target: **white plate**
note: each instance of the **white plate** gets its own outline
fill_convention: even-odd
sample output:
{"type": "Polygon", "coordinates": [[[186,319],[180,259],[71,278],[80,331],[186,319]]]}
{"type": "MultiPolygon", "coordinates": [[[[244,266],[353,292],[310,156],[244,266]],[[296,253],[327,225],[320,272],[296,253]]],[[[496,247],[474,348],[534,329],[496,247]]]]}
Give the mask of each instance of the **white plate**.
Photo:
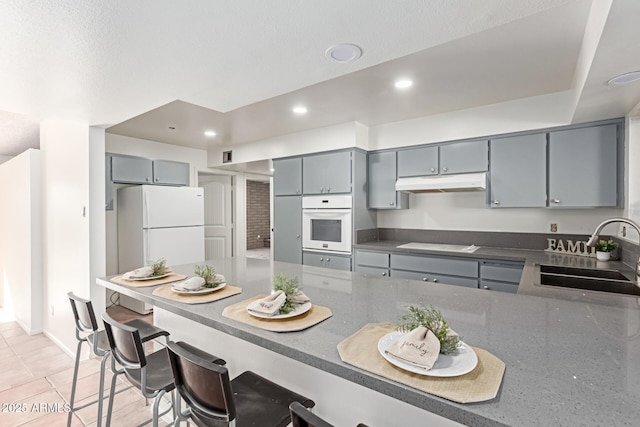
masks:
{"type": "Polygon", "coordinates": [[[284,319],[298,316],[303,314],[310,310],[312,306],[311,302],[307,302],[297,307],[292,311],[286,314],[280,314],[271,316],[262,313],[251,311],[247,309],[247,312],[251,315],[255,317],[267,319],[284,319]]]}
{"type": "Polygon", "coordinates": [[[177,288],[176,289],[176,285],[178,285],[183,282],[178,282],[172,285],[172,291],[180,294],[189,295],[198,295],[207,294],[224,288],[227,284],[223,282],[212,288],[202,288],[194,290],[185,290],[177,288]]]}
{"type": "Polygon", "coordinates": [[[407,371],[423,375],[439,377],[451,377],[466,374],[474,369],[478,361],[477,356],[471,347],[461,341],[459,345],[457,354],[451,355],[446,355],[440,354],[437,360],[431,370],[427,370],[405,362],[389,354],[385,351],[394,341],[406,333],[399,331],[394,331],[382,337],[378,343],[378,349],[380,353],[387,361],[396,366],[407,371]]]}
{"type": "Polygon", "coordinates": [[[154,276],[139,278],[127,278],[124,276],[122,277],[126,280],[135,281],[142,281],[153,280],[163,278],[168,276],[172,273],[170,272],[169,272],[162,275],[154,276]]]}

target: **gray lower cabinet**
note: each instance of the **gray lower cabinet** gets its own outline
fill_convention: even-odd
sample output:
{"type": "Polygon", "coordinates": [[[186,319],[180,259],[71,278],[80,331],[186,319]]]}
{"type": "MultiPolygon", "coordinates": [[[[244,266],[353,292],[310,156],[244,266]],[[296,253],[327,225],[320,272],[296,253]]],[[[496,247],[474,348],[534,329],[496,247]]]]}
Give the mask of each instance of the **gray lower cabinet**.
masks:
{"type": "Polygon", "coordinates": [[[278,196],[274,198],[274,240],[273,244],[274,256],[274,261],[286,262],[298,264],[302,264],[302,196],[278,196]]]}
{"type": "Polygon", "coordinates": [[[490,142],[489,204],[493,208],[522,207],[545,207],[547,203],[546,176],[546,133],[525,135],[493,139],[490,142]]]}
{"type": "Polygon", "coordinates": [[[408,209],[409,194],[396,191],[395,186],[397,177],[396,158],[396,151],[387,151],[385,152],[371,153],[368,157],[368,207],[371,209],[408,209]]]}
{"type": "Polygon", "coordinates": [[[621,202],[621,196],[618,191],[619,159],[621,149],[618,140],[616,123],[597,126],[549,132],[549,197],[548,206],[553,208],[580,207],[609,207],[619,206],[621,202]]]}
{"type": "Polygon", "coordinates": [[[480,141],[460,142],[448,144],[444,144],[439,147],[439,162],[441,174],[455,174],[462,173],[483,172],[488,170],[488,161],[489,145],[487,140],[480,141]]]}
{"type": "Polygon", "coordinates": [[[296,158],[278,159],[273,160],[273,166],[274,170],[273,175],[274,196],[288,195],[298,195],[302,194],[302,160],[301,156],[296,158]]]}
{"type": "Polygon", "coordinates": [[[307,265],[346,271],[351,271],[351,256],[347,255],[333,254],[322,253],[318,252],[304,251],[302,257],[302,264],[307,265]]]}
{"type": "Polygon", "coordinates": [[[390,259],[391,277],[398,278],[403,278],[428,282],[439,282],[447,284],[476,288],[478,287],[478,262],[474,260],[456,258],[433,256],[409,255],[391,253],[390,259]]]}
{"type": "Polygon", "coordinates": [[[153,183],[157,185],[188,186],[189,184],[190,167],[189,163],[163,160],[153,160],[153,183]]]}
{"type": "Polygon", "coordinates": [[[524,265],[522,262],[496,261],[490,260],[480,261],[480,289],[493,290],[513,293],[517,293],[518,288],[524,265]]]}
{"type": "Polygon", "coordinates": [[[355,250],[354,271],[366,274],[384,276],[389,277],[390,254],[387,252],[380,252],[361,250],[355,250]]]}
{"type": "Polygon", "coordinates": [[[153,184],[153,161],[150,159],[133,156],[110,154],[111,160],[110,174],[111,181],[116,183],[137,184],[153,184]]]}
{"type": "Polygon", "coordinates": [[[303,177],[303,194],[307,195],[316,194],[322,194],[351,193],[352,164],[350,151],[344,152],[336,152],[304,156],[302,165],[303,177]]]}
{"type": "Polygon", "coordinates": [[[426,176],[439,174],[439,153],[438,146],[425,147],[402,150],[397,151],[397,173],[398,177],[426,176]]]}

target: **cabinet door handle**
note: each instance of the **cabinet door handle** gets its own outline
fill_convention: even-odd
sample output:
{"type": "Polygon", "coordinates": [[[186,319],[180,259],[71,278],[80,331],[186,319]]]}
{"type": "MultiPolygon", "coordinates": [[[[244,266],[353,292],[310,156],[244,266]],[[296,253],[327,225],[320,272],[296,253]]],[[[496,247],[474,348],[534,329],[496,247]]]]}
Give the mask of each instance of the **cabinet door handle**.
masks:
{"type": "Polygon", "coordinates": [[[560,202],[560,200],[558,199],[553,199],[553,203],[555,204],[559,204],[560,202]]]}
{"type": "Polygon", "coordinates": [[[298,235],[297,233],[296,238],[298,238],[299,240],[300,236],[299,233],[298,235]]]}
{"type": "Polygon", "coordinates": [[[323,257],[320,257],[320,260],[321,262],[324,261],[323,257]]]}
{"type": "Polygon", "coordinates": [[[430,172],[435,172],[436,170],[436,169],[432,167],[431,169],[430,167],[430,172]]]}
{"type": "Polygon", "coordinates": [[[330,258],[328,256],[326,259],[327,262],[330,262],[330,258]]]}
{"type": "Polygon", "coordinates": [[[321,193],[324,193],[324,187],[321,187],[320,190],[321,193]]]}
{"type": "Polygon", "coordinates": [[[438,282],[438,280],[439,279],[435,278],[433,280],[434,284],[436,282],[438,282]]]}
{"type": "Polygon", "coordinates": [[[493,204],[498,205],[500,204],[500,201],[499,200],[495,200],[494,199],[493,204]]]}
{"type": "Polygon", "coordinates": [[[490,290],[490,287],[486,285],[484,285],[483,288],[485,290],[490,290]]]}
{"type": "Polygon", "coordinates": [[[150,177],[146,177],[146,182],[150,182],[150,177]]]}
{"type": "Polygon", "coordinates": [[[422,280],[426,282],[427,280],[428,282],[428,277],[423,277],[423,279],[422,280]]]}
{"type": "Polygon", "coordinates": [[[296,194],[299,194],[300,192],[300,190],[298,189],[296,189],[296,194]]]}
{"type": "Polygon", "coordinates": [[[382,276],[386,276],[388,274],[386,272],[382,272],[382,276]]]}
{"type": "Polygon", "coordinates": [[[393,200],[392,202],[391,200],[389,203],[390,206],[393,206],[394,204],[393,200]]]}
{"type": "Polygon", "coordinates": [[[159,182],[160,180],[159,176],[158,178],[157,176],[155,179],[155,182],[159,182]]]}
{"type": "Polygon", "coordinates": [[[326,187],[326,191],[328,194],[331,190],[331,189],[329,186],[327,189],[326,187]]]}
{"type": "Polygon", "coordinates": [[[446,168],[445,166],[442,170],[443,172],[447,172],[448,170],[447,166],[446,168]]]}

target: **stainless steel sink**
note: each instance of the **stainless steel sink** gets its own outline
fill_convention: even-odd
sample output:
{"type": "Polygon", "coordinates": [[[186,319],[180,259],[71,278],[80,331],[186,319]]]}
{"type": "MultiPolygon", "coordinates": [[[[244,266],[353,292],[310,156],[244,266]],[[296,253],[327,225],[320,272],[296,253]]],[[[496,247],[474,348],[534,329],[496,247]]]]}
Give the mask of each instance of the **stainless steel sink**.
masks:
{"type": "Polygon", "coordinates": [[[640,296],[640,287],[617,270],[593,269],[586,268],[568,267],[541,264],[539,267],[541,285],[553,286],[623,294],[640,296]]]}

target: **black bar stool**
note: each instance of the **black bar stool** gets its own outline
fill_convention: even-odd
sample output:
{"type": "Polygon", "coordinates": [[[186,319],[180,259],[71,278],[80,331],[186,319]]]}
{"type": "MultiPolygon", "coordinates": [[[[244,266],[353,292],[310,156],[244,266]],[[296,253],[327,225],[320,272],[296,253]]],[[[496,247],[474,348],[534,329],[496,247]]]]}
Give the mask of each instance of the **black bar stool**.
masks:
{"type": "Polygon", "coordinates": [[[250,371],[245,372],[230,381],[227,368],[210,362],[210,356],[205,358],[189,351],[182,346],[170,341],[168,344],[169,354],[176,390],[189,407],[185,412],[176,411],[175,425],[184,420],[190,420],[200,427],[209,427],[225,425],[240,427],[256,426],[265,427],[286,427],[290,421],[289,405],[296,400],[306,407],[312,407],[316,404],[310,399],[278,385],[250,371]]]}
{"type": "MultiPolygon", "coordinates": [[[[170,392],[174,389],[174,385],[166,347],[162,348],[147,355],[144,350],[140,330],[130,325],[119,323],[105,312],[102,316],[111,354],[111,366],[113,373],[110,390],[106,426],[110,426],[117,377],[123,373],[131,384],[140,390],[145,398],[154,398],[151,423],[157,427],[159,418],[173,408],[173,394],[171,407],[163,412],[158,414],[159,405],[162,397],[165,393],[170,392]],[[121,369],[116,368],[116,362],[120,365],[121,369]]],[[[147,424],[148,420],[139,426],[147,424]]]]}
{"type": "MultiPolygon", "coordinates": [[[[332,425],[310,411],[298,402],[292,402],[289,407],[291,416],[292,427],[335,427],[332,425]]],[[[364,424],[360,423],[356,427],[368,427],[364,424]]]]}
{"type": "MultiPolygon", "coordinates": [[[[104,330],[98,330],[98,325],[91,301],[76,296],[73,292],[68,292],[68,296],[73,313],[76,327],[75,335],[78,341],[75,362],[70,401],[70,409],[68,416],[67,425],[70,426],[73,412],[98,402],[98,410],[97,427],[101,427],[104,392],[104,379],[106,360],[110,353],[107,337],[104,330]],[[87,342],[93,354],[101,359],[99,388],[97,400],[90,402],[78,407],[74,407],[74,403],[82,344],[87,342]]],[[[127,324],[140,330],[141,340],[144,342],[164,336],[168,340],[169,333],[140,319],[128,321],[127,324]]]]}

